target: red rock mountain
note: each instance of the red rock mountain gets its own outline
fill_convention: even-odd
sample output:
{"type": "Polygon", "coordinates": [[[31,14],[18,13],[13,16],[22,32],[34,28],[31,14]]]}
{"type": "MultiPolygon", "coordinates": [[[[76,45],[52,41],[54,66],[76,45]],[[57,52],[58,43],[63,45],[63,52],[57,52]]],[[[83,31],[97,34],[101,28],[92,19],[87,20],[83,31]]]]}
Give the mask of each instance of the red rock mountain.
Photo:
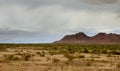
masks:
{"type": "Polygon", "coordinates": [[[60,40],[53,43],[74,43],[87,44],[120,44],[120,35],[119,34],[111,33],[108,34],[104,33],[98,33],[97,35],[90,37],[88,36],[84,33],[82,32],[77,33],[72,35],[67,35],[60,40]]]}

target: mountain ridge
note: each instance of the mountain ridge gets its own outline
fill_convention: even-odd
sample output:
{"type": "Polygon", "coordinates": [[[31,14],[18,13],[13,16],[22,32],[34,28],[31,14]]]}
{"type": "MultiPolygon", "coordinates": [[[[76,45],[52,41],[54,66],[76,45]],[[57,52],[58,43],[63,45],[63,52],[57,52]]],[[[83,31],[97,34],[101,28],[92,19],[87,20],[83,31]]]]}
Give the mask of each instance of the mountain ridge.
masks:
{"type": "Polygon", "coordinates": [[[73,43],[86,44],[120,44],[120,34],[112,33],[106,34],[108,33],[101,32],[95,35],[90,37],[91,36],[86,35],[84,32],[80,32],[75,34],[69,35],[65,35],[61,40],[53,42],[56,43],[73,43]]]}

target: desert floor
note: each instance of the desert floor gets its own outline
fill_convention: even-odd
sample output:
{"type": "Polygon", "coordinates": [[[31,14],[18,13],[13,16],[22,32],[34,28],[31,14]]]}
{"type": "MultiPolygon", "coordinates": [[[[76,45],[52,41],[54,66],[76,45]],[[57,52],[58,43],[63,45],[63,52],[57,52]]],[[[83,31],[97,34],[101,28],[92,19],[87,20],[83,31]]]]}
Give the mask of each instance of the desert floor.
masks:
{"type": "Polygon", "coordinates": [[[21,48],[6,48],[5,50],[1,51],[0,52],[0,71],[120,71],[120,55],[100,54],[96,53],[82,53],[80,54],[76,52],[68,54],[59,53],[55,54],[50,52],[50,51],[45,50],[41,50],[28,48],[24,48],[20,47],[21,48]],[[77,57],[78,56],[80,57],[77,57]]]}

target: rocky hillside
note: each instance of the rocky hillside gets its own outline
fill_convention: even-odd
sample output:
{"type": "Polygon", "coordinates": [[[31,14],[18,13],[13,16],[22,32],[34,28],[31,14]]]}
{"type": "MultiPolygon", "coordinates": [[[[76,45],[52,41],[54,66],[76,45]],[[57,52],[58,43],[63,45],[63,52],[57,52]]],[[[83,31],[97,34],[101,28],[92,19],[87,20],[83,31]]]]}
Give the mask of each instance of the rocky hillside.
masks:
{"type": "Polygon", "coordinates": [[[86,35],[85,33],[81,32],[71,35],[67,35],[60,40],[53,43],[74,43],[87,44],[120,44],[120,35],[119,34],[111,33],[108,34],[104,33],[99,33],[96,35],[91,37],[86,35]]]}

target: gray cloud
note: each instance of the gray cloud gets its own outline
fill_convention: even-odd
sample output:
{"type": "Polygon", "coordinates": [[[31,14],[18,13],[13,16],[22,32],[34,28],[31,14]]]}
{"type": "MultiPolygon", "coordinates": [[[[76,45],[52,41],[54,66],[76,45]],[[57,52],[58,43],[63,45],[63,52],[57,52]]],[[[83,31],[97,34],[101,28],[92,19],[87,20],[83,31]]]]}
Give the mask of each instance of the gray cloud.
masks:
{"type": "Polygon", "coordinates": [[[0,32],[0,36],[1,40],[0,38],[0,43],[24,43],[22,42],[27,43],[40,43],[47,42],[45,43],[55,41],[55,39],[59,39],[61,37],[58,35],[49,34],[45,33],[40,33],[32,32],[17,30],[1,30],[0,32]],[[55,36],[57,37],[54,37],[55,36]]]}
{"type": "Polygon", "coordinates": [[[120,0],[0,0],[0,5],[2,6],[6,6],[7,7],[11,5],[14,6],[18,6],[25,7],[29,9],[33,9],[42,7],[47,6],[54,6],[59,5],[57,6],[62,6],[67,9],[74,9],[77,10],[75,9],[82,10],[80,9],[87,10],[85,9],[90,10],[95,10],[93,11],[98,10],[103,10],[101,11],[108,9],[106,10],[118,11],[116,10],[120,9],[119,7],[120,5],[120,0]],[[106,5],[106,4],[110,4],[111,5],[106,5]],[[105,5],[100,5],[103,4],[105,5]]]}
{"type": "Polygon", "coordinates": [[[76,0],[0,0],[0,38],[1,38],[0,42],[44,42],[48,42],[53,41],[59,39],[64,35],[66,34],[70,34],[82,31],[85,32],[90,35],[94,34],[97,32],[115,32],[120,33],[119,31],[120,29],[119,30],[120,23],[119,25],[120,20],[119,15],[120,7],[119,9],[120,4],[120,0],[76,0]]]}
{"type": "Polygon", "coordinates": [[[82,0],[82,1],[93,4],[113,4],[119,2],[119,0],[82,0]]]}

